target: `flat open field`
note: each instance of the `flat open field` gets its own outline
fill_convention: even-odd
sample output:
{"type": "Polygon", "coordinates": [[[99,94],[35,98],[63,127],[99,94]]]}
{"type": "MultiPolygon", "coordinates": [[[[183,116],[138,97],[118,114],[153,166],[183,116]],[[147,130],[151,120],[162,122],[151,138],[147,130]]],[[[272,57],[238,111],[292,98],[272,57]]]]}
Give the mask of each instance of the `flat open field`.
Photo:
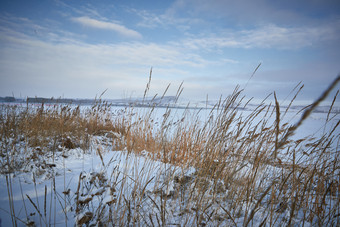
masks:
{"type": "Polygon", "coordinates": [[[114,107],[100,100],[91,106],[81,106],[61,104],[48,106],[28,104],[15,105],[1,104],[0,109],[1,136],[0,145],[0,226],[55,226],[249,226],[280,226],[284,225],[325,226],[336,226],[340,224],[340,197],[339,126],[340,118],[333,105],[326,108],[324,112],[308,112],[312,106],[295,108],[288,102],[283,108],[278,102],[248,106],[240,92],[236,90],[231,95],[211,108],[162,108],[114,107]]]}

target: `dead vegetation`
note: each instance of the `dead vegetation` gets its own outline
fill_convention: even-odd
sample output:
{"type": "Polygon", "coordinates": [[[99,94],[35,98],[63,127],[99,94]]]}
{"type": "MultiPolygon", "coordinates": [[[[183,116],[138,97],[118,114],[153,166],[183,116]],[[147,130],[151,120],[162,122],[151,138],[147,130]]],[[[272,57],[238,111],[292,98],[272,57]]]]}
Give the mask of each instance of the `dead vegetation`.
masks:
{"type": "MultiPolygon", "coordinates": [[[[148,158],[185,169],[195,167],[195,173],[178,175],[170,171],[161,188],[158,184],[153,191],[146,193],[146,187],[153,179],[145,179],[140,175],[130,176],[134,182],[133,186],[123,183],[128,181],[128,176],[114,178],[114,173],[95,173],[91,178],[79,177],[75,200],[75,213],[80,214],[76,222],[80,225],[87,224],[92,220],[127,226],[137,223],[150,226],[164,226],[170,224],[168,220],[176,220],[180,225],[193,224],[198,226],[227,224],[246,226],[256,224],[272,226],[302,224],[325,226],[340,225],[340,165],[338,160],[339,154],[339,121],[332,125],[330,119],[336,117],[329,111],[323,133],[316,137],[312,135],[301,138],[293,138],[294,133],[313,110],[328,94],[340,80],[339,75],[328,89],[312,104],[304,109],[302,116],[295,125],[286,121],[285,116],[302,87],[296,91],[291,103],[283,111],[274,92],[274,104],[261,103],[247,115],[241,110],[249,105],[238,88],[227,98],[218,102],[210,111],[209,116],[203,120],[199,117],[199,111],[193,113],[186,108],[181,117],[173,117],[174,108],[165,108],[162,119],[155,119],[157,108],[153,106],[144,109],[128,108],[118,111],[112,110],[110,105],[100,100],[90,108],[68,105],[12,106],[2,105],[0,113],[1,155],[0,165],[2,174],[10,173],[18,170],[32,160],[38,160],[45,155],[54,155],[68,149],[80,148],[87,151],[93,143],[93,137],[100,136],[101,140],[96,143],[97,154],[101,156],[104,152],[125,150],[129,153],[143,155],[146,150],[148,158]],[[87,208],[92,201],[92,197],[102,195],[102,188],[110,191],[113,199],[107,200],[94,211],[87,208]],[[24,160],[18,159],[20,152],[26,152],[24,160]]],[[[149,92],[151,76],[144,96],[149,92]]],[[[330,108],[332,108],[337,97],[337,93],[330,108]]],[[[177,96],[182,92],[180,86],[177,96]]]]}

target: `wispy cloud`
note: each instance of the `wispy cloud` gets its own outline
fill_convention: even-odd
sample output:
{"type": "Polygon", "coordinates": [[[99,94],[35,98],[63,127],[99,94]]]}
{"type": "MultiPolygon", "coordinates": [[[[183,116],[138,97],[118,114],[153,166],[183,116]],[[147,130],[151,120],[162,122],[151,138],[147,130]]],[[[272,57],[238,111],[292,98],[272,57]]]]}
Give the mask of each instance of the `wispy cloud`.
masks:
{"type": "Polygon", "coordinates": [[[139,10],[132,8],[128,10],[128,11],[133,14],[138,16],[140,19],[138,23],[137,22],[137,26],[144,28],[153,29],[166,29],[171,27],[175,28],[181,32],[185,32],[190,30],[194,25],[201,26],[205,22],[204,20],[198,17],[193,17],[180,15],[176,15],[172,10],[168,10],[164,12],[159,14],[154,14],[156,13],[146,10],[139,10]]]}
{"type": "MultiPolygon", "coordinates": [[[[36,34],[28,35],[18,31],[14,31],[10,28],[0,26],[0,40],[4,44],[1,48],[0,63],[0,76],[4,77],[0,86],[0,90],[10,94],[13,90],[17,95],[18,91],[25,95],[59,96],[63,93],[67,96],[91,97],[108,87],[112,97],[117,97],[126,89],[142,93],[149,68],[153,66],[159,77],[156,86],[163,89],[162,85],[176,82],[176,78],[181,81],[194,70],[204,70],[209,66],[217,65],[219,61],[209,60],[194,51],[185,51],[181,48],[168,43],[161,44],[140,42],[141,41],[98,44],[89,44],[78,39],[75,40],[73,34],[66,32],[50,33],[43,39],[39,39],[36,34]],[[74,87],[77,87],[77,95],[74,95],[74,87]],[[11,75],[9,78],[4,75],[11,75]]],[[[229,59],[224,59],[227,64],[235,62],[229,59]]]]}
{"type": "MultiPolygon", "coordinates": [[[[118,97],[125,91],[134,91],[137,95],[143,92],[149,68],[154,66],[153,86],[161,92],[169,82],[174,83],[185,81],[185,91],[196,97],[214,94],[219,95],[225,91],[231,91],[236,84],[241,84],[247,81],[251,73],[257,65],[259,58],[280,60],[281,55],[275,54],[284,52],[286,58],[305,52],[317,52],[330,43],[336,43],[340,36],[340,21],[336,19],[306,24],[293,24],[287,25],[269,21],[243,26],[236,25],[211,27],[206,24],[211,22],[204,17],[200,19],[194,14],[177,14],[176,11],[181,5],[156,15],[154,11],[131,11],[129,16],[135,16],[127,23],[123,20],[116,21],[109,15],[100,10],[83,8],[77,11],[69,9],[73,13],[63,14],[61,20],[55,19],[37,21],[19,17],[0,16],[0,91],[5,94],[22,92],[23,95],[56,96],[63,94],[69,97],[91,97],[109,87],[108,95],[118,97]],[[72,29],[79,25],[94,29],[110,31],[132,39],[109,39],[105,36],[100,38],[106,42],[99,42],[96,34],[83,32],[77,33],[72,29]],[[134,30],[133,22],[140,22],[138,31],[134,30]],[[65,21],[68,26],[62,26],[65,21]],[[70,25],[70,20],[75,23],[70,25]],[[270,50],[261,52],[263,49],[270,50]]],[[[324,65],[321,71],[314,70],[321,65],[316,63],[309,71],[298,67],[294,70],[282,71],[282,66],[273,62],[272,71],[268,72],[268,68],[263,69],[269,73],[257,72],[257,84],[249,87],[259,94],[282,88],[282,84],[286,84],[289,88],[301,79],[314,83],[312,94],[321,83],[312,78],[319,78],[324,74],[332,75],[338,67],[336,63],[324,65]]],[[[293,59],[284,59],[288,68],[295,64],[293,59]]],[[[269,67],[264,63],[262,67],[269,67]]]]}
{"type": "Polygon", "coordinates": [[[242,48],[246,49],[253,48],[264,48],[287,49],[297,49],[309,46],[316,46],[325,41],[335,41],[340,39],[340,31],[339,29],[340,21],[335,21],[334,23],[311,27],[286,27],[273,24],[269,24],[252,29],[235,31],[236,30],[230,30],[220,33],[211,34],[198,37],[191,37],[187,38],[180,43],[190,49],[197,50],[207,50],[219,48],[242,48]]]}
{"type": "MultiPolygon", "coordinates": [[[[324,24],[320,26],[292,27],[287,27],[271,24],[251,30],[244,30],[239,32],[241,46],[248,48],[258,47],[263,48],[293,49],[301,48],[313,45],[317,45],[321,42],[326,41],[332,41],[339,39],[339,31],[338,26],[334,26],[334,23],[332,24],[324,24]]],[[[336,20],[335,24],[340,24],[336,20]]]]}
{"type": "Polygon", "coordinates": [[[294,25],[302,25],[311,24],[326,18],[330,19],[332,17],[339,14],[340,6],[338,0],[329,0],[297,1],[289,1],[255,0],[250,1],[248,0],[212,0],[208,1],[204,0],[175,0],[168,11],[170,11],[178,17],[184,13],[182,12],[190,12],[191,16],[199,17],[208,20],[214,18],[218,18],[222,21],[232,22],[233,24],[244,25],[249,25],[265,23],[269,22],[281,25],[285,25],[289,24],[294,25]]]}
{"type": "Polygon", "coordinates": [[[131,9],[132,12],[139,16],[140,20],[138,26],[156,30],[164,30],[171,26],[175,28],[179,31],[179,45],[183,45],[193,50],[204,50],[208,51],[212,49],[216,52],[216,48],[241,48],[245,49],[254,48],[295,49],[321,45],[329,41],[335,41],[340,40],[340,22],[339,17],[332,17],[325,20],[311,20],[299,18],[297,12],[277,9],[273,6],[276,4],[267,4],[267,0],[256,2],[248,2],[262,9],[260,11],[263,17],[260,14],[255,21],[251,18],[246,20],[253,22],[249,24],[245,23],[236,24],[232,26],[221,24],[219,29],[203,30],[199,28],[214,27],[216,23],[221,23],[223,20],[216,22],[216,20],[200,20],[198,16],[203,12],[215,12],[219,18],[225,10],[221,10],[227,8],[230,14],[223,16],[235,18],[234,12],[239,12],[243,15],[254,14],[251,7],[244,7],[245,4],[230,1],[224,1],[214,0],[210,7],[202,7],[202,5],[211,5],[201,0],[202,4],[197,4],[191,0],[179,0],[174,3],[172,7],[160,14],[156,14],[152,11],[131,9]],[[293,20],[288,23],[283,23],[280,17],[287,19],[293,20]],[[185,14],[181,11],[185,9],[190,11],[190,15],[185,14]],[[294,19],[299,20],[295,23],[294,19]],[[229,10],[234,8],[238,10],[229,10]],[[308,23],[302,23],[308,21],[308,23]]]}
{"type": "Polygon", "coordinates": [[[111,30],[116,32],[120,34],[121,35],[132,38],[142,38],[142,35],[138,32],[134,30],[127,28],[124,26],[116,23],[103,21],[97,20],[85,16],[81,17],[75,17],[71,18],[72,20],[73,21],[83,25],[86,26],[98,29],[111,30]]]}

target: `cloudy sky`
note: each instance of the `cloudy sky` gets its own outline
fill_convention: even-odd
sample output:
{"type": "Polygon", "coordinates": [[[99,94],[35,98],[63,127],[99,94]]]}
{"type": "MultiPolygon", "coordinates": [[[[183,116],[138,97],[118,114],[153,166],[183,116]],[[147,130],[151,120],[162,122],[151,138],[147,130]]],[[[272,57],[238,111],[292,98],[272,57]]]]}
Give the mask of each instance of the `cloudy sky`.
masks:
{"type": "Polygon", "coordinates": [[[173,95],[183,80],[184,84],[183,97],[189,99],[205,99],[208,94],[211,99],[230,94],[237,85],[245,89],[245,96],[262,99],[275,90],[278,98],[284,100],[301,80],[305,86],[299,97],[301,101],[315,100],[340,72],[340,2],[336,0],[210,0],[139,1],[119,0],[112,1],[62,0],[2,0],[0,4],[0,96],[24,97],[29,96],[79,98],[93,98],[108,89],[103,98],[124,98],[142,96],[148,79],[150,68],[153,67],[151,93],[161,93],[171,83],[168,95],[173,95]],[[253,77],[249,80],[254,70],[261,62],[261,65],[253,77]]]}

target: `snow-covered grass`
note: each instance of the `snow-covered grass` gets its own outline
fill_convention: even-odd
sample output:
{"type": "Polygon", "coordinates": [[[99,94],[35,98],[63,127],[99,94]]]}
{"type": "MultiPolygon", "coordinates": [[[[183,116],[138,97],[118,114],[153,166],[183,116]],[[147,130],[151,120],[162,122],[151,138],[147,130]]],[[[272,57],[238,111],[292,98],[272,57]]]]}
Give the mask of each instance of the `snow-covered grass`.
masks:
{"type": "MultiPolygon", "coordinates": [[[[230,226],[267,225],[271,226],[292,225],[340,225],[340,197],[339,128],[339,116],[330,109],[325,113],[312,113],[314,104],[300,111],[292,111],[290,103],[285,109],[276,101],[272,104],[261,103],[251,111],[243,111],[248,104],[240,91],[236,89],[232,94],[208,110],[176,109],[172,108],[158,109],[154,107],[117,109],[100,100],[92,107],[79,107],[70,105],[38,106],[16,106],[2,105],[0,113],[1,154],[0,199],[0,223],[4,226],[15,225],[48,226],[52,225],[67,226],[111,225],[120,226],[230,226]],[[309,122],[317,122],[316,131],[310,131],[309,122]]],[[[182,92],[180,88],[176,97],[182,92]]]]}

